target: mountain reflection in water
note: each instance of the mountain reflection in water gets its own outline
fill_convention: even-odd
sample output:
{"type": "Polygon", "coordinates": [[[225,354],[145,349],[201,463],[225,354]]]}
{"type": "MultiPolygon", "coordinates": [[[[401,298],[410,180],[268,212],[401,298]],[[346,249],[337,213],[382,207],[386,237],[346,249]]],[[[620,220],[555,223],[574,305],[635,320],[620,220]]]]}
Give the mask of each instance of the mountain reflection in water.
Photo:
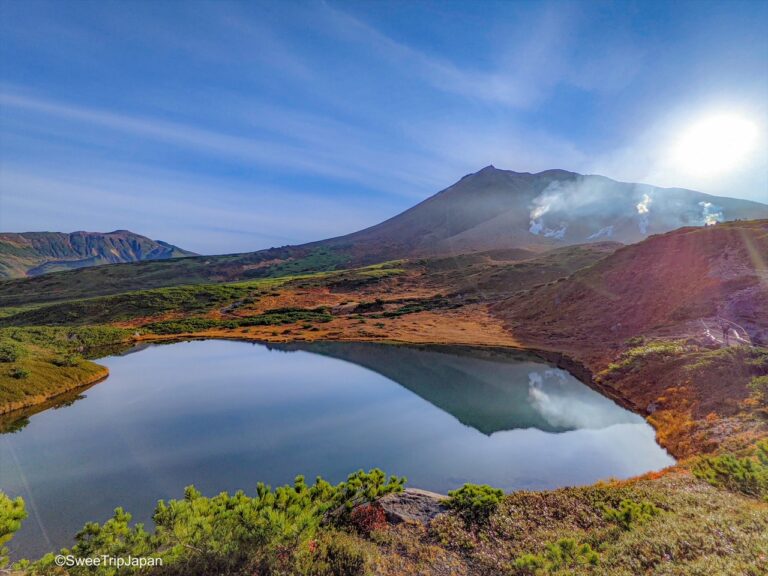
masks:
{"type": "Polygon", "coordinates": [[[304,351],[344,360],[369,369],[399,384],[442,410],[451,414],[462,423],[488,435],[504,430],[534,428],[549,432],[562,432],[578,429],[601,429],[615,424],[644,422],[641,417],[617,406],[614,402],[588,387],[566,372],[549,366],[537,357],[525,352],[488,350],[456,347],[421,347],[367,343],[319,342],[270,345],[273,349],[287,351],[304,351]]]}

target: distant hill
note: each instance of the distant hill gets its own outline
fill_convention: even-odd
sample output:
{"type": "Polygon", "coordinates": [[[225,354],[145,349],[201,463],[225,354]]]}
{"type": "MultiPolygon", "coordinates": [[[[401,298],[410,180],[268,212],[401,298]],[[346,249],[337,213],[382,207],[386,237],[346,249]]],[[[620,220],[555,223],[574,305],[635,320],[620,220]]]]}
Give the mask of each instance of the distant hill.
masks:
{"type": "Polygon", "coordinates": [[[126,230],[118,230],[110,233],[86,232],[81,231],[70,233],[46,232],[0,233],[0,277],[9,278],[35,276],[51,272],[108,264],[154,260],[191,256],[195,254],[165,242],[153,240],[126,230]]]}
{"type": "Polygon", "coordinates": [[[180,260],[141,262],[75,271],[50,277],[0,282],[0,306],[111,294],[132,290],[193,283],[220,282],[330,270],[370,264],[393,259],[442,257],[481,252],[536,253],[567,246],[598,242],[635,243],[651,235],[665,232],[684,226],[702,226],[726,220],[768,218],[768,204],[714,196],[689,190],[619,182],[600,176],[586,176],[562,170],[550,170],[534,174],[501,170],[489,165],[400,214],[375,226],[347,235],[296,246],[286,246],[239,254],[191,257],[180,260]]]}

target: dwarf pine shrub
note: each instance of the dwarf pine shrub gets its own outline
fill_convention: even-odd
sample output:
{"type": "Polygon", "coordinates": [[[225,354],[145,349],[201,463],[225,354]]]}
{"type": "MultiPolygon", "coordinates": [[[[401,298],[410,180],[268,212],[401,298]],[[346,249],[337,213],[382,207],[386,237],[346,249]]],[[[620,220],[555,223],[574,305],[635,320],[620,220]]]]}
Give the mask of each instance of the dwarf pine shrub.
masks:
{"type": "Polygon", "coordinates": [[[756,445],[755,457],[738,457],[732,454],[703,457],[693,466],[693,472],[696,477],[703,479],[713,485],[756,497],[768,497],[768,440],[764,440],[756,445]]]}
{"type": "Polygon", "coordinates": [[[468,484],[457,490],[449,491],[449,498],[446,503],[448,507],[452,509],[469,525],[474,524],[479,525],[487,523],[491,515],[498,507],[504,494],[502,490],[486,485],[468,484]]]}
{"type": "Polygon", "coordinates": [[[556,542],[548,544],[544,552],[540,554],[524,554],[517,558],[511,566],[511,574],[515,576],[537,576],[541,574],[548,574],[560,570],[565,570],[587,565],[592,566],[599,564],[599,555],[588,543],[580,544],[573,538],[562,538],[556,542]]]}
{"type": "Polygon", "coordinates": [[[636,525],[643,524],[660,513],[660,509],[650,502],[646,501],[639,502],[629,499],[625,499],[620,502],[618,508],[604,506],[604,518],[609,521],[617,524],[624,530],[630,530],[636,525]]]}

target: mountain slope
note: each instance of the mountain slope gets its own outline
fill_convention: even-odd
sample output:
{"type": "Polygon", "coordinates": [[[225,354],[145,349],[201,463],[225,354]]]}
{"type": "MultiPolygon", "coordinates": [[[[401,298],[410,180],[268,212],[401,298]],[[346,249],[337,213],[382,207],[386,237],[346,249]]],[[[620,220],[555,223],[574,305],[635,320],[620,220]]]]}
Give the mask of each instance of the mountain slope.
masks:
{"type": "Polygon", "coordinates": [[[635,243],[650,235],[668,231],[684,226],[699,226],[725,220],[768,218],[768,205],[742,200],[713,196],[685,189],[659,188],[648,185],[618,182],[602,176],[582,175],[562,170],[550,170],[535,174],[507,171],[488,166],[395,217],[365,230],[319,243],[325,247],[343,248],[366,261],[392,258],[456,254],[487,250],[517,248],[536,250],[600,240],[635,243]]]}
{"type": "Polygon", "coordinates": [[[768,219],[726,223],[708,227],[682,228],[621,249],[559,282],[546,284],[495,305],[492,311],[502,318],[515,336],[531,346],[571,348],[575,344],[584,349],[601,349],[622,343],[632,336],[653,333],[675,337],[701,336],[706,330],[705,326],[716,328],[720,317],[732,321],[745,329],[755,343],[768,342],[768,219]]]}
{"type": "Polygon", "coordinates": [[[98,233],[81,231],[70,233],[46,232],[0,233],[0,277],[10,278],[28,276],[36,276],[50,272],[107,264],[174,258],[194,255],[195,254],[162,241],[156,241],[123,229],[108,233],[98,233]]]}
{"type": "Polygon", "coordinates": [[[651,234],[669,231],[682,226],[700,226],[722,220],[768,218],[768,204],[711,196],[690,190],[655,188],[651,186],[617,182],[601,176],[585,176],[561,170],[551,170],[535,174],[499,170],[490,166],[465,177],[455,184],[408,210],[382,223],[352,234],[297,246],[287,246],[240,254],[184,258],[161,262],[143,262],[76,271],[21,281],[0,282],[0,306],[111,294],[130,290],[206,282],[219,282],[311,272],[361,266],[393,259],[450,256],[475,252],[521,250],[536,252],[588,242],[637,242],[651,234]]]}

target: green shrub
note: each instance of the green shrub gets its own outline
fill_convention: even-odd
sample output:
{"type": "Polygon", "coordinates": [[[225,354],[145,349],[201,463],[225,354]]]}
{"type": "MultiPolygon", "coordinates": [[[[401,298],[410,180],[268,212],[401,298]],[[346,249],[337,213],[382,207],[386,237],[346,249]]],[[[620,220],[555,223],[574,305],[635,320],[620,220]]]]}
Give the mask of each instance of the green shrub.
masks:
{"type": "Polygon", "coordinates": [[[21,523],[27,516],[25,509],[24,501],[19,497],[12,500],[0,490],[0,572],[2,572],[8,561],[5,545],[21,527],[21,523]]]}
{"type": "Polygon", "coordinates": [[[311,322],[326,323],[331,321],[333,317],[325,307],[313,308],[315,309],[291,308],[281,308],[268,310],[259,315],[243,318],[238,321],[239,325],[244,326],[263,326],[287,324],[302,322],[306,323],[311,322]]]}
{"type": "Polygon", "coordinates": [[[693,468],[693,472],[696,477],[703,479],[713,485],[756,497],[768,496],[768,439],[757,444],[756,451],[756,458],[745,457],[741,458],[731,454],[704,457],[697,461],[693,468]]]}
{"type": "Polygon", "coordinates": [[[28,378],[30,374],[30,370],[20,367],[15,367],[8,373],[12,378],[19,379],[24,379],[28,378]]]}
{"type": "Polygon", "coordinates": [[[446,503],[448,507],[454,510],[468,524],[486,524],[492,513],[496,510],[504,495],[503,491],[487,485],[465,484],[462,488],[449,492],[449,498],[446,503]]]}
{"type": "Polygon", "coordinates": [[[545,571],[547,566],[547,562],[543,555],[527,554],[523,554],[516,559],[512,565],[511,574],[518,576],[535,576],[545,571]]]}
{"type": "Polygon", "coordinates": [[[292,308],[281,308],[268,310],[258,315],[228,320],[220,320],[208,318],[192,318],[162,321],[147,324],[142,327],[156,334],[172,334],[191,333],[213,329],[234,329],[239,327],[272,326],[284,325],[303,322],[305,326],[313,326],[309,322],[325,323],[330,322],[334,317],[323,307],[314,309],[292,308]]]}
{"type": "MultiPolygon", "coordinates": [[[[62,550],[61,554],[71,554],[78,558],[106,556],[162,557],[163,566],[173,574],[219,574],[224,573],[293,574],[312,552],[319,552],[320,565],[329,569],[304,572],[312,574],[338,574],[356,576],[362,573],[365,558],[349,542],[313,544],[324,533],[349,524],[351,513],[358,506],[373,502],[386,494],[402,490],[405,479],[387,476],[376,468],[369,472],[357,471],[335,487],[319,477],[310,487],[300,475],[293,484],[272,489],[262,483],[257,484],[256,495],[248,496],[241,491],[231,495],[225,492],[213,497],[205,497],[193,487],[186,488],[184,499],[159,502],[153,516],[155,531],[151,534],[140,525],[130,526],[131,516],[121,509],[116,510],[113,518],[103,524],[89,523],[77,534],[75,546],[70,550],[62,550]]],[[[55,557],[50,554],[29,566],[30,574],[50,574],[55,557]]],[[[113,576],[105,566],[103,571],[71,571],[69,575],[90,574],[113,576]]]]}
{"type": "Polygon", "coordinates": [[[620,503],[618,508],[604,506],[604,518],[609,521],[618,524],[623,530],[630,530],[633,526],[644,523],[661,512],[653,503],[646,501],[639,502],[629,499],[624,499],[620,503]]]}
{"type": "Polygon", "coordinates": [[[686,347],[682,341],[665,341],[661,340],[653,341],[647,341],[644,339],[631,339],[626,343],[632,347],[624,351],[619,358],[617,362],[611,363],[605,372],[608,374],[619,371],[628,371],[652,361],[667,361],[680,356],[686,351],[686,347]]]}
{"type": "Polygon", "coordinates": [[[768,407],[768,375],[754,376],[747,385],[751,392],[751,396],[762,405],[768,407]]]}
{"type": "Polygon", "coordinates": [[[55,365],[61,367],[73,367],[78,365],[82,359],[81,357],[75,354],[67,354],[56,357],[52,362],[55,365]]]}
{"type": "Polygon", "coordinates": [[[93,352],[98,355],[103,356],[106,349],[122,345],[130,341],[133,332],[129,330],[107,326],[72,327],[73,328],[50,326],[33,326],[29,327],[22,327],[0,328],[0,339],[5,340],[9,339],[22,345],[29,344],[50,349],[62,354],[77,353],[87,354],[93,352]]]}
{"type": "Polygon", "coordinates": [[[203,331],[215,328],[234,328],[238,325],[233,321],[223,321],[201,318],[187,318],[189,319],[173,320],[156,322],[148,324],[142,327],[154,333],[163,335],[189,333],[203,331]]]}
{"type": "Polygon", "coordinates": [[[7,363],[14,362],[21,358],[25,350],[18,344],[9,338],[3,338],[0,342],[0,363],[7,363]]]}
{"type": "Polygon", "coordinates": [[[240,304],[236,301],[249,293],[250,287],[240,284],[207,285],[203,284],[133,291],[115,295],[83,299],[51,304],[22,311],[0,321],[0,325],[10,326],[53,325],[77,325],[107,323],[122,320],[171,312],[205,312],[229,303],[235,308],[240,304]]]}
{"type": "Polygon", "coordinates": [[[511,573],[516,576],[537,576],[541,574],[548,574],[555,571],[574,568],[585,565],[596,566],[599,562],[599,554],[593,550],[589,544],[579,544],[573,538],[563,538],[552,544],[548,544],[545,551],[539,555],[525,554],[517,558],[511,568],[511,573]]]}
{"type": "Polygon", "coordinates": [[[645,337],[641,336],[635,336],[627,339],[625,343],[628,347],[633,347],[631,348],[642,346],[646,341],[645,337]]]}
{"type": "MultiPolygon", "coordinates": [[[[452,303],[441,295],[437,295],[432,298],[422,299],[406,304],[395,310],[391,311],[387,311],[372,315],[373,318],[395,318],[404,315],[433,310],[460,307],[461,305],[457,303],[452,303]]],[[[382,301],[377,299],[375,304],[381,305],[382,301]]],[[[358,311],[362,311],[358,305],[358,311]]]]}

